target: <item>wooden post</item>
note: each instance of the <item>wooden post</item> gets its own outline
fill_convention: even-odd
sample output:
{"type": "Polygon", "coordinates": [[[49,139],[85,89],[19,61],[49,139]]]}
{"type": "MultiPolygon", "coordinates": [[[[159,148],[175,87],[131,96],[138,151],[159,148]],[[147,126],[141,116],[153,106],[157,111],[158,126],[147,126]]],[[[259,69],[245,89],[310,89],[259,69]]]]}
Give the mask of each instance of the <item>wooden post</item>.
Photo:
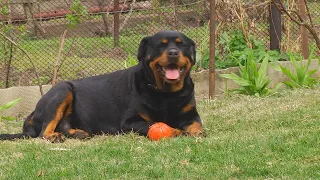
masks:
{"type": "Polygon", "coordinates": [[[174,29],[177,29],[177,25],[178,27],[177,22],[177,16],[178,10],[176,6],[178,5],[178,0],[173,0],[173,3],[172,1],[174,11],[173,18],[173,25],[174,29]]]}
{"type": "Polygon", "coordinates": [[[114,11],[115,9],[114,18],[114,47],[118,47],[119,45],[119,26],[120,28],[119,23],[119,0],[114,0],[114,11]]]}
{"type": "Polygon", "coordinates": [[[209,23],[210,31],[210,56],[209,73],[209,98],[212,99],[214,98],[215,94],[215,0],[210,0],[210,25],[209,23]]]}
{"type": "MultiPolygon", "coordinates": [[[[301,42],[302,55],[303,55],[305,59],[308,59],[309,55],[308,39],[307,30],[304,26],[300,26],[301,42]]],[[[299,0],[299,12],[301,16],[305,21],[306,19],[306,8],[305,1],[303,0],[299,0]]]]}
{"type": "MultiPolygon", "coordinates": [[[[270,50],[276,50],[279,52],[280,52],[281,40],[281,12],[278,11],[274,4],[275,3],[270,3],[269,16],[269,22],[270,32],[269,30],[270,38],[270,50]]],[[[275,1],[277,4],[279,0],[275,0],[275,1]]]]}
{"type": "Polygon", "coordinates": [[[102,31],[103,36],[105,36],[109,33],[109,29],[108,24],[107,17],[104,11],[103,11],[105,3],[104,4],[104,0],[98,0],[98,4],[100,13],[103,20],[104,28],[102,31]]]}

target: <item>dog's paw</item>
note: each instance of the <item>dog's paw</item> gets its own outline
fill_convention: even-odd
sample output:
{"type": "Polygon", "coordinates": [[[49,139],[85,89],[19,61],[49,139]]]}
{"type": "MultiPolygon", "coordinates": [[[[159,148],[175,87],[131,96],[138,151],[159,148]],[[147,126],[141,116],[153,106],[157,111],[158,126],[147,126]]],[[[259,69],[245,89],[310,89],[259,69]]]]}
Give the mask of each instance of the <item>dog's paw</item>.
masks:
{"type": "Polygon", "coordinates": [[[202,130],[195,130],[197,131],[187,132],[188,135],[193,136],[202,137],[206,137],[207,136],[205,132],[202,130]]]}
{"type": "Polygon", "coordinates": [[[197,122],[192,123],[190,126],[189,125],[186,129],[185,133],[186,135],[195,136],[201,136],[205,137],[206,136],[205,132],[204,132],[201,124],[197,122]]]}
{"type": "Polygon", "coordinates": [[[65,141],[65,136],[63,134],[56,132],[49,134],[43,136],[43,139],[47,140],[53,143],[61,143],[65,141]]]}
{"type": "Polygon", "coordinates": [[[89,138],[89,134],[86,132],[80,129],[70,129],[69,131],[69,135],[67,135],[73,138],[80,139],[84,139],[89,138]]]}
{"type": "Polygon", "coordinates": [[[181,130],[173,128],[171,128],[171,131],[172,137],[179,136],[183,133],[181,130]]]}

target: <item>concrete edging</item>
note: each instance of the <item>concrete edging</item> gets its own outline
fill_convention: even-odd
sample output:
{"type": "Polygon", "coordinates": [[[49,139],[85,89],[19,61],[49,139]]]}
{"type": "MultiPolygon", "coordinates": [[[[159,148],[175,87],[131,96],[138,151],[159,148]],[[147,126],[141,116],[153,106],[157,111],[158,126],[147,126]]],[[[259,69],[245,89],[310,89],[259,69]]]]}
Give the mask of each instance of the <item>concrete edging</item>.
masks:
{"type": "MultiPolygon", "coordinates": [[[[215,71],[215,92],[217,96],[221,95],[228,89],[234,89],[240,87],[236,84],[232,80],[223,78],[219,76],[220,74],[239,73],[239,68],[237,67],[232,67],[230,68],[224,69],[220,69],[215,71]]],[[[209,70],[205,70],[200,72],[192,74],[192,78],[194,82],[195,86],[196,95],[197,99],[199,99],[208,98],[209,86],[209,70]]],[[[289,68],[294,71],[294,67],[291,62],[292,61],[279,61],[277,62],[269,63],[267,74],[269,77],[271,81],[268,87],[271,88],[275,87],[278,83],[288,80],[288,76],[287,78],[282,72],[278,71],[277,71],[271,66],[274,66],[278,64],[278,63],[285,67],[289,68]]],[[[318,60],[312,60],[310,64],[309,69],[319,69],[318,60]]],[[[319,77],[320,75],[320,71],[318,70],[314,75],[314,76],[319,77]]],[[[303,60],[303,63],[306,64],[308,60],[303,60]]]]}

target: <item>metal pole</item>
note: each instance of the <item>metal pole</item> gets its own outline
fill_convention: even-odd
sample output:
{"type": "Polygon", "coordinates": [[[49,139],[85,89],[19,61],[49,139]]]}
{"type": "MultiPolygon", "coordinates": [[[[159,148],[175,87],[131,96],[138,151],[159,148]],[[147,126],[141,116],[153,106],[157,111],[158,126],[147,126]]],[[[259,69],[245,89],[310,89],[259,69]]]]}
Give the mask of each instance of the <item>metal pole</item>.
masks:
{"type": "Polygon", "coordinates": [[[215,0],[210,0],[210,21],[209,25],[210,31],[210,56],[209,73],[209,98],[212,99],[214,98],[215,94],[215,0]]]}
{"type": "MultiPolygon", "coordinates": [[[[307,58],[308,60],[309,54],[308,39],[307,30],[304,26],[300,26],[301,40],[301,44],[302,54],[306,60],[307,58]]],[[[305,21],[306,19],[306,6],[304,0],[299,0],[299,12],[301,16],[305,21]]]]}

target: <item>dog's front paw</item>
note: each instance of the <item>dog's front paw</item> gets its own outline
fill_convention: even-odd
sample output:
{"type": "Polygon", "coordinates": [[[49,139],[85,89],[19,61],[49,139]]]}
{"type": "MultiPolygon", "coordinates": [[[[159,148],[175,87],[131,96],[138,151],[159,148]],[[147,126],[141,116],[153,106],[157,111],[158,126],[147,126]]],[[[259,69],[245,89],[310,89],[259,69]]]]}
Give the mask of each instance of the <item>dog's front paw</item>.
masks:
{"type": "Polygon", "coordinates": [[[171,131],[172,137],[179,136],[183,133],[181,130],[173,128],[171,128],[171,131]]]}
{"type": "Polygon", "coordinates": [[[73,137],[71,138],[81,139],[85,139],[89,138],[89,134],[83,130],[79,129],[70,129],[68,132],[68,136],[73,137]]]}
{"type": "Polygon", "coordinates": [[[53,143],[61,143],[65,141],[65,136],[63,134],[56,132],[53,133],[44,135],[43,138],[44,139],[49,141],[53,143]]]}
{"type": "Polygon", "coordinates": [[[203,129],[201,124],[197,122],[194,122],[186,128],[185,133],[186,134],[192,136],[201,136],[205,137],[206,135],[203,129]]]}

